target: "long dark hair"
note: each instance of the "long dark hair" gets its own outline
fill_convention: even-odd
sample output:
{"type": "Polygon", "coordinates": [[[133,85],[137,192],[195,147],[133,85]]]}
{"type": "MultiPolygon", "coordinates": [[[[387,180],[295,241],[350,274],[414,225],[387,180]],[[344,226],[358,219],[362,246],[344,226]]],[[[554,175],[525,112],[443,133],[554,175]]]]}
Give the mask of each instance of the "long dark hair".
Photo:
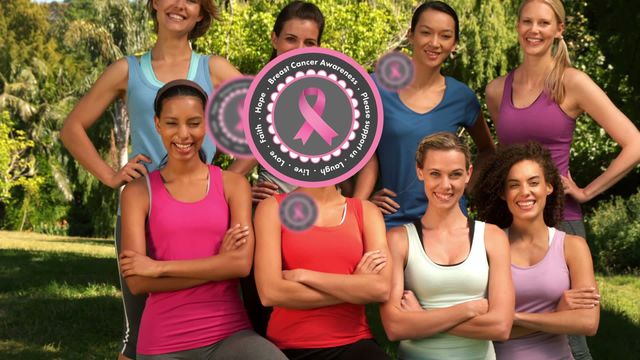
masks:
{"type": "MultiPolygon", "coordinates": [[[[317,42],[320,45],[325,23],[324,16],[318,7],[314,4],[302,1],[292,1],[283,8],[280,11],[276,19],[272,30],[278,38],[279,37],[285,23],[290,20],[295,19],[309,20],[314,22],[318,25],[319,31],[317,42]]],[[[277,55],[276,49],[272,49],[271,60],[274,59],[277,55]]]]}

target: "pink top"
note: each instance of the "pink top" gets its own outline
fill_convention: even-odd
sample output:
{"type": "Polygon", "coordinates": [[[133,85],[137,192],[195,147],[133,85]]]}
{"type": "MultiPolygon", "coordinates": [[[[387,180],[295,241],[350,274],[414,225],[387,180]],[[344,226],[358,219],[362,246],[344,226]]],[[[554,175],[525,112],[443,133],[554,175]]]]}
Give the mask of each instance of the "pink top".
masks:
{"type": "MultiPolygon", "coordinates": [[[[141,322],[136,353],[148,355],[161,354],[192,349],[213,344],[241,330],[251,328],[239,296],[238,280],[214,281],[188,289],[166,292],[150,293],[147,299],[141,322]]],[[[147,251],[150,257],[157,260],[181,260],[202,258],[218,254],[225,233],[228,228],[229,218],[228,205],[224,196],[221,169],[210,164],[209,189],[206,196],[201,200],[190,203],[181,202],[173,198],[165,187],[159,171],[151,172],[148,177],[148,186],[150,190],[150,210],[147,223],[147,251]]]]}
{"type": "MultiPolygon", "coordinates": [[[[525,143],[531,140],[535,140],[550,151],[552,159],[560,174],[566,176],[569,170],[570,151],[573,134],[576,124],[575,119],[570,118],[560,107],[556,102],[543,91],[530,106],[523,108],[516,108],[512,101],[512,94],[513,72],[509,72],[506,78],[499,114],[499,120],[496,126],[497,137],[501,145],[508,145],[518,143],[525,143]]],[[[572,196],[566,196],[564,205],[563,220],[582,220],[582,213],[579,203],[572,196]]]]}
{"type": "MultiPolygon", "coordinates": [[[[570,289],[570,277],[565,258],[564,247],[565,233],[554,228],[554,234],[546,254],[542,260],[530,267],[522,267],[511,264],[512,276],[516,298],[516,312],[540,313],[554,312],[564,291],[570,289]]],[[[507,359],[530,360],[545,359],[550,360],[573,359],[566,335],[537,332],[533,334],[503,342],[494,342],[495,351],[498,359],[507,359]]]]}

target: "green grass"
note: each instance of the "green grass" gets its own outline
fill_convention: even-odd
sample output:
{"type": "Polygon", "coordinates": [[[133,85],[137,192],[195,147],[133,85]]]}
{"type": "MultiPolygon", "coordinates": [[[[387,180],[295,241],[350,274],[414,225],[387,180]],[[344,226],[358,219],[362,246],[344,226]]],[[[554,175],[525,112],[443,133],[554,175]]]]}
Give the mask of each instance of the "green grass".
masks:
{"type": "MultiPolygon", "coordinates": [[[[114,359],[119,347],[122,315],[114,248],[112,240],[47,236],[39,234],[0,231],[0,359],[114,359]]],[[[602,298],[602,308],[600,326],[597,336],[587,339],[595,359],[624,359],[635,358],[640,351],[640,276],[625,275],[621,276],[597,276],[602,298]]],[[[395,345],[387,342],[382,331],[374,307],[368,308],[374,333],[383,346],[391,353],[395,352],[395,345]]]]}
{"type": "Polygon", "coordinates": [[[0,232],[0,359],[101,359],[114,358],[118,350],[122,314],[113,242],[108,240],[56,237],[26,233],[0,232]]]}

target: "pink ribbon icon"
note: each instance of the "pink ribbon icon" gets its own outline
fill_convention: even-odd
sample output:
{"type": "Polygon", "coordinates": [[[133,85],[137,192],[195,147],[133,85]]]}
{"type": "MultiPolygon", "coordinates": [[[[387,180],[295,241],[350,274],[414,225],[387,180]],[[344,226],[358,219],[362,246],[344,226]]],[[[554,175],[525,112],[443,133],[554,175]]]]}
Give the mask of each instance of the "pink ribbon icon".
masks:
{"type": "Polygon", "coordinates": [[[243,132],[243,124],[242,119],[243,115],[244,99],[241,99],[237,104],[236,106],[236,110],[238,115],[238,122],[235,128],[235,130],[239,132],[243,132]]]}
{"type": "Polygon", "coordinates": [[[294,139],[301,139],[303,144],[306,144],[310,136],[314,131],[318,133],[327,144],[331,145],[332,139],[338,135],[320,116],[324,113],[326,97],[320,88],[309,88],[301,92],[298,101],[300,111],[303,116],[305,121],[294,137],[294,139]],[[307,96],[316,95],[316,101],[313,107],[310,106],[306,97],[307,96]]]}
{"type": "Polygon", "coordinates": [[[302,204],[298,203],[297,202],[294,206],[293,211],[293,216],[294,220],[301,221],[299,220],[304,220],[306,216],[304,215],[302,204]]]}
{"type": "Polygon", "coordinates": [[[391,74],[390,72],[390,77],[394,79],[401,78],[402,76],[402,75],[399,70],[400,65],[401,64],[397,62],[394,62],[390,63],[390,68],[391,74]]]}

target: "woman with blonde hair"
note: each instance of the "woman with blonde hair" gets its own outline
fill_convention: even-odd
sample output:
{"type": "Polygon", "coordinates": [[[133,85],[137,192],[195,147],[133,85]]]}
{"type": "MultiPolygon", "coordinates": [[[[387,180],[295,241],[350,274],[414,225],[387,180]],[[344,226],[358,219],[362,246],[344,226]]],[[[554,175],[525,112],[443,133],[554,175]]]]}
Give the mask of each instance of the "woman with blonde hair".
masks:
{"type": "MultiPolygon", "coordinates": [[[[598,85],[585,73],[572,67],[563,34],[566,24],[565,11],[561,0],[525,0],[520,4],[517,27],[518,39],[523,55],[523,62],[513,71],[492,81],[486,88],[487,105],[496,129],[500,146],[536,140],[549,150],[552,158],[560,173],[566,196],[563,217],[559,227],[568,233],[585,237],[585,233],[580,204],[590,200],[611,187],[640,162],[640,133],[630,120],[616,107],[598,85]],[[586,112],[621,146],[622,150],[603,173],[581,189],[572,179],[569,170],[570,150],[576,125],[576,118],[586,112]]],[[[584,338],[569,337],[577,359],[590,359],[584,338]]]]}

